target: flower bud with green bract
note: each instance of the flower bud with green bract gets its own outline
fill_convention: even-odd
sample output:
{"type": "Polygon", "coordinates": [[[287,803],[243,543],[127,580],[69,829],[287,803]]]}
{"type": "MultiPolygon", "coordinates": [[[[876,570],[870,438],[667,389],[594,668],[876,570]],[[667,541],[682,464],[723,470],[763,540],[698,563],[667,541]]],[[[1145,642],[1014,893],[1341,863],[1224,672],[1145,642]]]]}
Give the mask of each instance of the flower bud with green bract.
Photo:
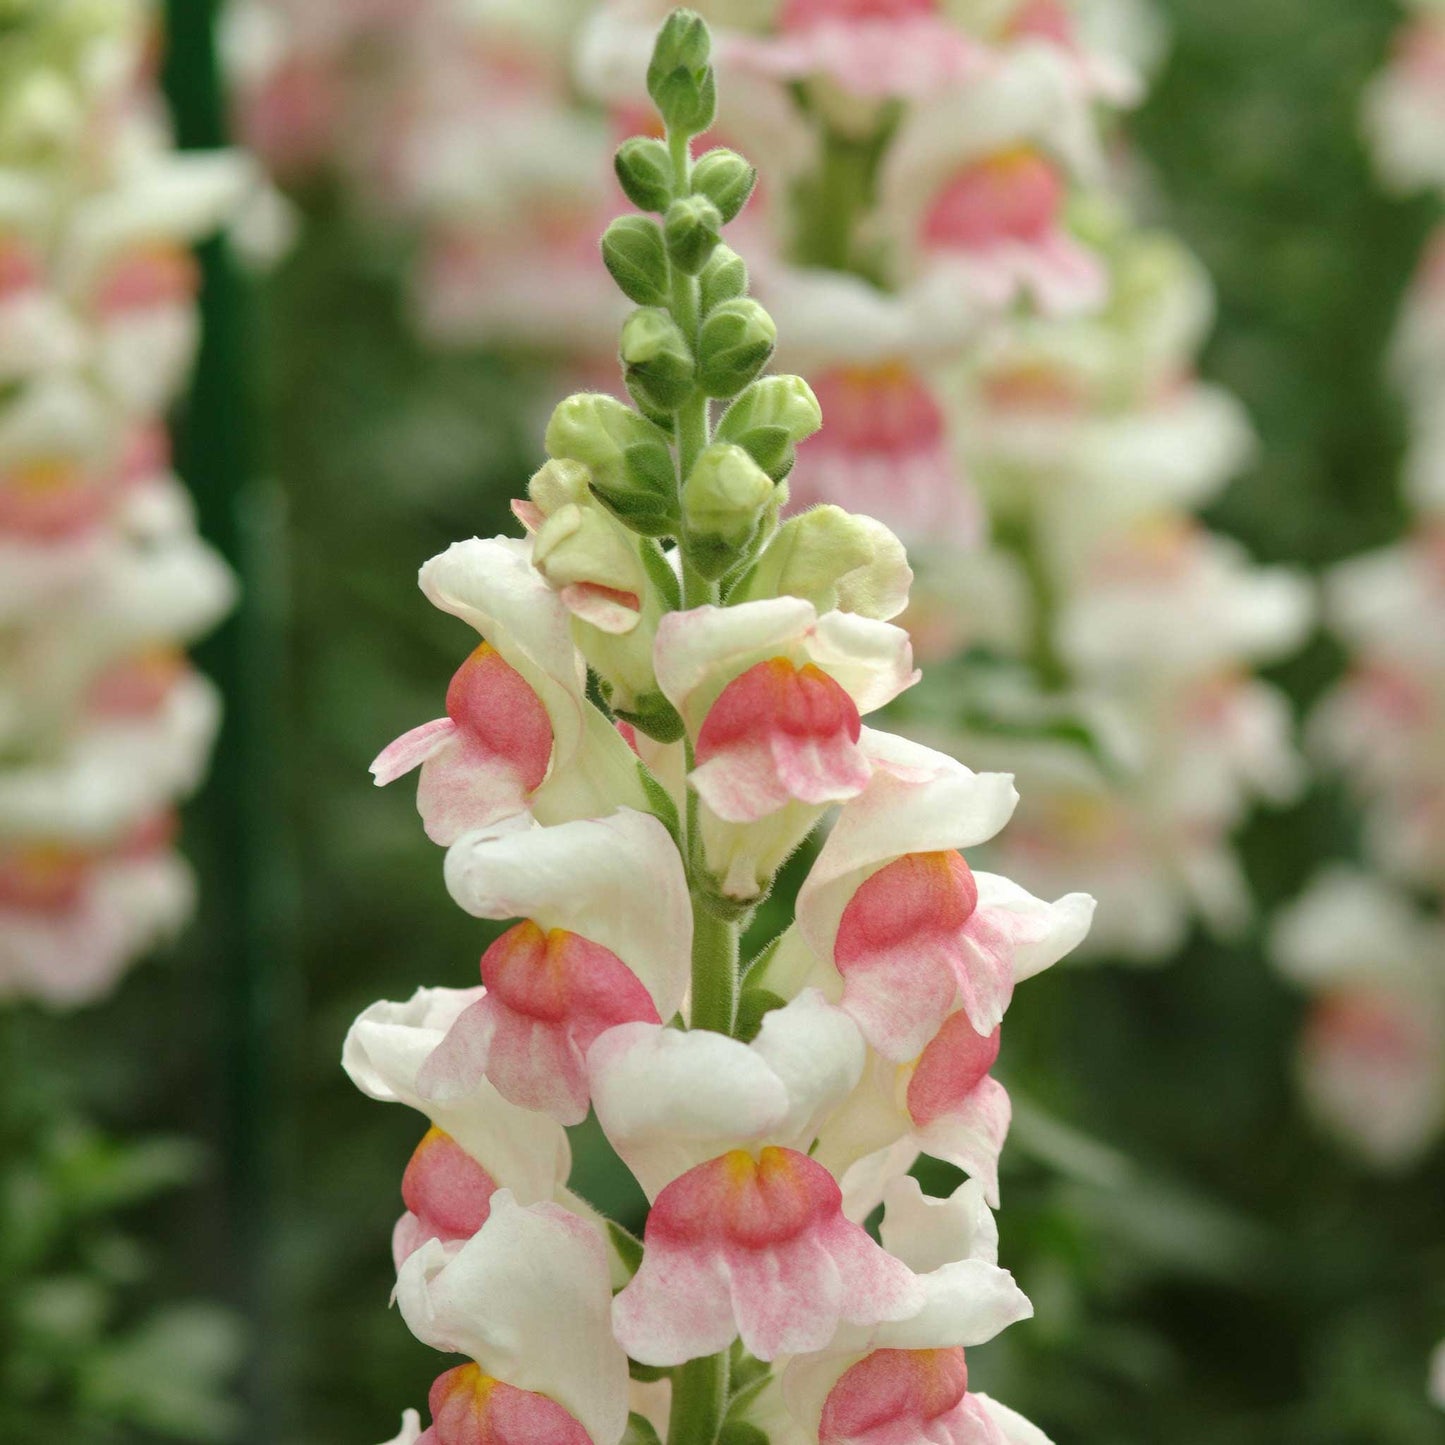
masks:
{"type": "Polygon", "coordinates": [[[913,575],[903,545],[889,529],[871,517],[852,514],[833,504],[821,504],[790,519],[775,532],[762,555],[730,595],[731,604],[775,596],[794,596],[810,602],[821,611],[838,610],[886,621],[898,615],[906,605],[913,575]]]}
{"type": "Polygon", "coordinates": [[[717,428],[717,438],[741,445],[774,480],[781,480],[793,468],[796,444],[819,431],[822,424],[821,409],[808,383],[802,377],[785,375],[763,378],[747,388],[727,410],[717,428]]]}
{"type": "Polygon", "coordinates": [[[581,462],[591,469],[593,490],[614,513],[635,530],[650,536],[670,535],[677,527],[675,471],[666,433],[616,399],[602,394],[578,393],[564,400],[554,411],[547,428],[545,442],[550,456],[581,462]]]}
{"type": "Polygon", "coordinates": [[[689,10],[676,10],[668,17],[657,39],[647,73],[647,91],[670,130],[688,135],[699,135],[712,124],[716,110],[715,78],[709,62],[711,42],[707,26],[700,16],[689,10]]]}
{"type": "Polygon", "coordinates": [[[673,175],[672,164],[665,144],[655,138],[638,136],[625,140],[615,152],[614,169],[621,188],[629,200],[641,210],[664,213],[673,198],[673,175]]]}
{"type": "Polygon", "coordinates": [[[720,398],[734,396],[749,384],[765,366],[776,344],[777,331],[771,316],[759,303],[746,297],[721,304],[709,313],[702,326],[699,341],[698,382],[707,395],[720,398]]]}
{"type": "Polygon", "coordinates": [[[568,459],[550,460],[532,476],[528,484],[528,496],[532,503],[547,517],[570,503],[582,503],[589,498],[592,478],[589,469],[581,462],[568,459]]]}
{"type": "Polygon", "coordinates": [[[719,244],[719,229],[722,224],[722,217],[716,206],[705,197],[693,196],[674,201],[668,209],[664,222],[664,233],[668,255],[674,264],[688,275],[695,275],[700,272],[719,244]]]}
{"type": "Polygon", "coordinates": [[[694,391],[695,364],[686,340],[677,324],[665,310],[657,307],[644,307],[632,313],[623,325],[619,350],[627,386],[641,404],[658,411],[669,411],[682,404],[694,391]]]}
{"type": "Polygon", "coordinates": [[[603,235],[601,246],[603,258],[609,272],[623,294],[640,305],[652,306],[664,303],[667,297],[669,272],[666,250],[661,229],[656,222],[641,216],[627,216],[615,220],[603,235]]]}
{"type": "Polygon", "coordinates": [[[715,204],[725,223],[732,221],[744,208],[756,184],[757,171],[744,157],[727,148],[717,148],[707,152],[696,161],[692,176],[693,194],[705,196],[715,204]]]}
{"type": "Polygon", "coordinates": [[[746,295],[749,283],[747,266],[738,254],[725,244],[718,244],[699,275],[700,304],[705,314],[724,302],[746,295]]]}
{"type": "Polygon", "coordinates": [[[700,455],[683,488],[684,551],[690,564],[711,581],[729,572],[750,549],[772,504],[777,490],[770,477],[741,448],[726,444],[712,444],[700,455]]]}

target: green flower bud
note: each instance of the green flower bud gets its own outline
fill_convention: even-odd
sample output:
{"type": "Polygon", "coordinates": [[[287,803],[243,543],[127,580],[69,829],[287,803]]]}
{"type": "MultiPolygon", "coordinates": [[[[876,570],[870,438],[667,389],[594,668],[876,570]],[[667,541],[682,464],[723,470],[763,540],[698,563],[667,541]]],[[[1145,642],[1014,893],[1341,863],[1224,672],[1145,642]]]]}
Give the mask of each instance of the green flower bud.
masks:
{"type": "Polygon", "coordinates": [[[776,326],[768,312],[755,300],[740,298],[720,305],[709,312],[702,326],[699,341],[698,383],[707,395],[720,398],[736,395],[756,377],[771,357],[776,341],[776,326]]]}
{"type": "Polygon", "coordinates": [[[672,262],[689,275],[695,275],[702,269],[719,243],[719,229],[722,224],[722,217],[716,206],[704,196],[693,196],[674,201],[667,211],[664,222],[664,233],[667,252],[672,262]]]}
{"type": "Polygon", "coordinates": [[[662,141],[648,137],[637,136],[625,140],[614,155],[614,167],[619,182],[627,198],[640,209],[660,214],[665,211],[673,198],[673,166],[666,146],[662,141]]]}
{"type": "Polygon", "coordinates": [[[741,211],[749,199],[757,180],[757,171],[744,157],[726,148],[717,148],[708,151],[696,161],[692,174],[692,194],[706,196],[717,207],[724,223],[732,221],[741,211]]]}
{"type": "Polygon", "coordinates": [[[673,410],[687,400],[694,390],[695,365],[685,338],[667,311],[653,306],[633,311],[623,325],[619,350],[628,388],[643,405],[659,411],[673,410]]]}
{"type": "Polygon", "coordinates": [[[669,287],[669,269],[662,231],[656,222],[642,216],[625,216],[612,222],[602,237],[602,255],[608,270],[621,291],[631,300],[641,305],[657,305],[666,301],[669,287]]]}
{"type": "Polygon", "coordinates": [[[647,73],[647,91],[670,130],[695,135],[707,130],[714,119],[716,108],[715,79],[709,62],[711,41],[707,26],[700,16],[690,10],[676,9],[669,15],[657,38],[647,73]]]}
{"type": "Polygon", "coordinates": [[[816,432],[822,425],[821,409],[810,387],[801,377],[785,375],[768,377],[756,382],[741,394],[724,415],[717,429],[717,439],[733,442],[743,447],[770,476],[779,481],[792,469],[796,444],[816,432]]]}
{"type": "Polygon", "coordinates": [[[743,259],[727,245],[720,244],[715,249],[700,273],[700,296],[702,309],[705,314],[724,302],[745,296],[748,289],[748,272],[743,259]]]}
{"type": "Polygon", "coordinates": [[[551,514],[534,535],[533,564],[556,590],[580,584],[604,588],[618,593],[639,595],[646,589],[646,578],[634,539],[606,512],[593,501],[589,506],[570,502],[551,514]]]}
{"type": "Polygon", "coordinates": [[[772,500],[775,488],[771,479],[741,447],[715,443],[703,450],[684,484],[682,498],[686,549],[690,560],[709,578],[720,577],[739,560],[740,554],[756,532],[760,520],[772,500]]]}
{"type": "Polygon", "coordinates": [[[583,502],[590,497],[591,473],[586,466],[576,460],[562,459],[549,461],[533,475],[528,485],[528,497],[545,516],[550,516],[561,508],[570,504],[583,502]]]}
{"type": "Polygon", "coordinates": [[[552,413],[544,440],[551,457],[581,462],[591,470],[593,492],[633,530],[651,536],[674,535],[678,529],[675,496],[676,485],[673,461],[665,432],[611,396],[581,392],[563,400],[552,413]]]}
{"type": "Polygon", "coordinates": [[[811,601],[821,612],[836,608],[879,620],[893,619],[906,606],[912,575],[903,546],[890,530],[871,517],[850,514],[836,506],[824,503],[784,522],[730,599],[733,603],[789,595],[811,601]]]}

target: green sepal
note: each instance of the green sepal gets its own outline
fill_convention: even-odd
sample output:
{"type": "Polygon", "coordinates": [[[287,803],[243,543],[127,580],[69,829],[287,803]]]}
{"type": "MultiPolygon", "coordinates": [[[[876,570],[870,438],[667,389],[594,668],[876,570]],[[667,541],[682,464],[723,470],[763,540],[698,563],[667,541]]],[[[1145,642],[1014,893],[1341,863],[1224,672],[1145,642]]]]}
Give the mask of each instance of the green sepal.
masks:
{"type": "Polygon", "coordinates": [[[717,103],[715,76],[710,66],[698,74],[680,66],[658,80],[656,90],[649,84],[650,93],[669,131],[690,136],[698,135],[708,130],[715,120],[717,103]]]}
{"type": "Polygon", "coordinates": [[[756,184],[758,172],[745,158],[730,149],[719,147],[705,152],[695,163],[691,178],[693,194],[706,196],[717,208],[724,223],[732,221],[745,206],[756,184]]]}
{"type": "Polygon", "coordinates": [[[618,1445],[662,1445],[661,1439],[653,1425],[642,1415],[632,1412],[628,1418],[627,1427],[618,1445]]]}
{"type": "Polygon", "coordinates": [[[715,78],[710,64],[711,38],[707,25],[697,13],[686,9],[676,9],[669,15],[658,33],[648,67],[646,80],[648,92],[670,131],[690,135],[700,134],[711,126],[716,110],[715,78]]]}
{"type": "Polygon", "coordinates": [[[660,743],[671,743],[677,741],[684,735],[685,729],[682,719],[668,700],[660,692],[647,694],[638,699],[639,706],[631,711],[613,707],[614,715],[660,743]]]}
{"type": "Polygon", "coordinates": [[[650,809],[668,830],[674,841],[682,852],[684,842],[681,817],[675,801],[671,795],[646,765],[639,758],[638,767],[642,788],[650,809]]]}
{"type": "Polygon", "coordinates": [[[786,428],[779,426],[767,426],[750,429],[735,440],[774,481],[780,482],[789,474],[796,461],[796,449],[786,428]]]}
{"type": "Polygon", "coordinates": [[[707,395],[717,398],[733,397],[750,384],[767,363],[776,345],[777,328],[767,311],[755,300],[743,297],[720,304],[709,312],[702,325],[698,345],[697,383],[707,395]]]}
{"type": "Polygon", "coordinates": [[[670,273],[662,230],[657,222],[643,216],[625,216],[613,221],[602,237],[601,247],[604,263],[620,290],[631,300],[643,306],[654,306],[664,304],[668,298],[670,273]]]}
{"type": "Polygon", "coordinates": [[[640,209],[662,214],[673,199],[673,167],[665,142],[651,137],[635,136],[624,141],[615,153],[614,167],[620,186],[629,200],[640,209]]]}
{"type": "Polygon", "coordinates": [[[724,244],[718,244],[699,275],[701,307],[704,315],[723,303],[743,297],[748,291],[749,279],[746,264],[740,255],[724,244]]]}
{"type": "Polygon", "coordinates": [[[761,1028],[764,1018],[769,1012],[785,1006],[787,1001],[778,995],[762,987],[744,987],[740,994],[735,1037],[746,1043],[755,1039],[761,1028]]]}
{"type": "Polygon", "coordinates": [[[642,1263],[644,1255],[643,1243],[626,1228],[615,1221],[608,1219],[606,1225],[608,1236],[614,1251],[631,1277],[636,1274],[642,1263]]]}
{"type": "Polygon", "coordinates": [[[680,580],[665,556],[659,544],[654,540],[642,542],[640,549],[641,558],[650,582],[657,590],[664,602],[666,611],[677,611],[682,609],[682,592],[680,580]]]}
{"type": "Polygon", "coordinates": [[[675,200],[669,207],[664,218],[663,231],[668,256],[672,263],[689,276],[700,272],[719,244],[722,218],[716,206],[704,196],[694,196],[675,200]]]}
{"type": "Polygon", "coordinates": [[[757,1425],[747,1421],[731,1421],[725,1424],[717,1436],[716,1445],[771,1445],[771,1437],[757,1425]]]}
{"type": "Polygon", "coordinates": [[[695,364],[686,339],[668,311],[658,306],[644,306],[631,313],[624,323],[620,337],[619,354],[628,388],[641,405],[660,411],[674,411],[694,393],[695,364]]]}

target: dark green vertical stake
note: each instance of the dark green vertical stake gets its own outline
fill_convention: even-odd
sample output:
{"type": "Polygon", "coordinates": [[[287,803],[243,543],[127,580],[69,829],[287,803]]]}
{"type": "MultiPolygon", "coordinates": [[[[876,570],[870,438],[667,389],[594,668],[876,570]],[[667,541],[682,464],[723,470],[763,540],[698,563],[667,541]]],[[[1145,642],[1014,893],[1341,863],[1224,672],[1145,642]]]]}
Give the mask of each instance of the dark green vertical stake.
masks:
{"type": "MultiPolygon", "coordinates": [[[[294,1321],[279,1265],[285,1171],[293,1125],[287,1082],[301,1010],[296,941],[297,902],[290,854],[286,671],[287,517],[280,489],[258,479],[253,296],[223,240],[202,247],[204,336],[193,385],[175,426],[177,468],[196,500],[202,533],[229,561],[241,580],[242,598],[233,616],[197,652],[197,660],[224,692],[225,719],[208,789],[188,820],[187,844],[197,866],[202,897],[195,996],[213,1045],[209,1089],[219,1095],[224,1164],[220,1277],[206,1284],[224,1290],[246,1317],[252,1347],[245,1381],[246,1440],[282,1441],[289,1416],[285,1342],[294,1321]]],[[[229,141],[225,101],[214,39],[220,0],[167,0],[165,84],[181,149],[213,149],[229,141]]]]}

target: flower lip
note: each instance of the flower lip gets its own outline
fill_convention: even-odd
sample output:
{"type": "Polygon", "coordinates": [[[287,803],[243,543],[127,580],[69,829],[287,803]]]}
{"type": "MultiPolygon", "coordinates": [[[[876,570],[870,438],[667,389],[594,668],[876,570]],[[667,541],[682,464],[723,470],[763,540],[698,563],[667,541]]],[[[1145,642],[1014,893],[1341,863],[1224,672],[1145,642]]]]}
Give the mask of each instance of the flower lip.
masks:
{"type": "Polygon", "coordinates": [[[516,1388],[486,1374],[474,1362],[447,1371],[434,1382],[428,1398],[433,1424],[420,1438],[417,1445],[593,1445],[592,1440],[580,1423],[558,1403],[542,1394],[516,1388]]]}
{"type": "Polygon", "coordinates": [[[893,1432],[906,1425],[920,1430],[956,1410],[966,1395],[968,1375],[962,1347],[920,1350],[882,1349],[871,1353],[844,1372],[826,1399],[819,1428],[819,1445],[852,1445],[898,1438],[893,1432]]]}

